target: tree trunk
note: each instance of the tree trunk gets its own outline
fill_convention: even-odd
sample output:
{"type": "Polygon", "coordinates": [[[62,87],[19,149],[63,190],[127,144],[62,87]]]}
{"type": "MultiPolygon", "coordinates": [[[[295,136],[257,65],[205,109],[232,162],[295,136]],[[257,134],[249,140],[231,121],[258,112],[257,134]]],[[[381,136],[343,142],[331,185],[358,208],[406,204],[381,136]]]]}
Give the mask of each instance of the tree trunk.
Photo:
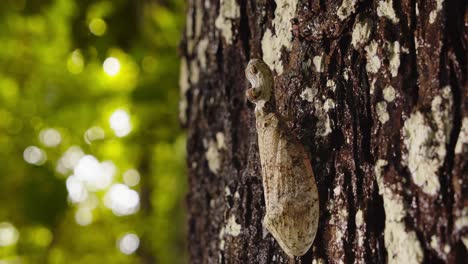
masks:
{"type": "Polygon", "coordinates": [[[189,193],[187,199],[190,261],[196,263],[454,263],[467,259],[468,233],[468,144],[467,32],[466,1],[448,0],[384,0],[374,1],[342,0],[321,1],[275,0],[189,0],[186,29],[182,43],[180,118],[188,132],[189,193]],[[290,259],[262,225],[265,208],[253,105],[246,100],[245,91],[249,86],[243,72],[251,58],[262,58],[274,72],[274,95],[278,113],[292,118],[287,125],[291,132],[307,149],[318,185],[320,201],[320,215],[318,231],[312,247],[306,255],[300,258],[290,259]]]}

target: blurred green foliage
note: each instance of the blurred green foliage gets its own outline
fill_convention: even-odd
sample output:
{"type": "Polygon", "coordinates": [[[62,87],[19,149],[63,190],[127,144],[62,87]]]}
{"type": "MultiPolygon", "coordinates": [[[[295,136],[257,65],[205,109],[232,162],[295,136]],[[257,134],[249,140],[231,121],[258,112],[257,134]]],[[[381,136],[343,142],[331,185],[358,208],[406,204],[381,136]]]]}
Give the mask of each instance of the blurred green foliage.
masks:
{"type": "Polygon", "coordinates": [[[185,140],[177,121],[178,90],[177,85],[179,63],[176,51],[182,27],[184,10],[183,1],[129,0],[0,0],[0,263],[186,263],[184,203],[183,199],[186,191],[185,166],[185,140]]]}

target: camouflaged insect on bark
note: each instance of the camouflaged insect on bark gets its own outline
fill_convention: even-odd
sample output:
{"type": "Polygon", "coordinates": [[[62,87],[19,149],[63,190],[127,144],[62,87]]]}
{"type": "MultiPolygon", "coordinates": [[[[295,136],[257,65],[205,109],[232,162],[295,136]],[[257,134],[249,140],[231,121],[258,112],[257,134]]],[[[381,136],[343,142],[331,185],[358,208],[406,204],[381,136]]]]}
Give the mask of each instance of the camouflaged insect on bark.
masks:
{"type": "Polygon", "coordinates": [[[246,69],[246,75],[252,86],[246,93],[247,98],[256,105],[255,111],[259,150],[261,162],[266,211],[263,223],[285,252],[291,257],[304,255],[312,245],[316,234],[319,217],[319,204],[317,188],[310,161],[302,144],[287,131],[284,121],[272,107],[272,101],[273,77],[271,69],[261,60],[253,59],[249,63],[246,69]]]}

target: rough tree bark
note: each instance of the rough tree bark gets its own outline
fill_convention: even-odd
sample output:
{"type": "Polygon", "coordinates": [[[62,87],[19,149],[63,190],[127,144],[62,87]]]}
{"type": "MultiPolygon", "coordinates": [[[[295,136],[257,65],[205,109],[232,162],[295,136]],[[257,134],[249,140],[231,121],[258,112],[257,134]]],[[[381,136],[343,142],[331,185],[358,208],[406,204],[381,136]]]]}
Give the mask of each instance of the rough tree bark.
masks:
{"type": "Polygon", "coordinates": [[[187,199],[190,260],[194,263],[453,263],[466,261],[468,241],[468,144],[467,28],[466,1],[448,0],[333,0],[327,1],[305,0],[188,0],[187,23],[182,45],[180,118],[188,132],[189,193],[187,199]],[[275,101],[281,114],[293,117],[288,125],[291,131],[307,148],[318,184],[321,210],[318,233],[311,250],[301,258],[289,259],[263,227],[264,201],[253,107],[245,98],[245,90],[249,88],[243,72],[250,58],[262,58],[275,72],[275,101]]]}

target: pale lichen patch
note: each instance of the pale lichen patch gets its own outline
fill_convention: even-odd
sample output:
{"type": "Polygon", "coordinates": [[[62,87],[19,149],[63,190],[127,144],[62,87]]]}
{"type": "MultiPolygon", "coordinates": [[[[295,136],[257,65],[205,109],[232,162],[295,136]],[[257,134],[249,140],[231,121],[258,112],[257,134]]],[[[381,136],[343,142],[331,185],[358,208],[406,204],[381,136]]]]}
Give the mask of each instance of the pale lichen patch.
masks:
{"type": "Polygon", "coordinates": [[[180,96],[179,103],[179,119],[182,124],[186,124],[187,122],[187,117],[186,113],[188,105],[187,99],[187,95],[186,94],[189,89],[189,79],[188,66],[186,61],[183,57],[180,62],[179,81],[180,96]]]}
{"type": "Polygon", "coordinates": [[[435,132],[435,140],[439,143],[436,151],[439,156],[445,156],[446,150],[444,143],[448,143],[450,133],[452,129],[452,114],[451,114],[453,102],[452,92],[451,91],[450,86],[445,86],[442,90],[441,95],[435,96],[431,103],[431,107],[432,117],[435,122],[437,129],[435,132]]]}
{"type": "Polygon", "coordinates": [[[376,104],[376,110],[377,116],[379,120],[382,124],[385,124],[389,119],[389,114],[387,110],[387,104],[385,101],[381,101],[376,104]]]}
{"type": "Polygon", "coordinates": [[[392,21],[392,23],[396,24],[399,20],[396,16],[395,9],[394,11],[393,4],[393,0],[381,0],[378,4],[377,11],[377,15],[380,17],[385,17],[392,21]]]}
{"type": "Polygon", "coordinates": [[[241,231],[241,225],[237,223],[234,215],[231,215],[231,216],[228,220],[227,224],[225,228],[225,233],[227,234],[235,237],[239,235],[241,231]]]}
{"type": "Polygon", "coordinates": [[[358,246],[361,247],[363,246],[364,242],[364,233],[362,229],[364,222],[363,217],[363,213],[361,209],[358,209],[358,210],[355,215],[355,220],[357,232],[357,236],[358,246]]]}
{"type": "Polygon", "coordinates": [[[349,70],[350,72],[349,68],[345,68],[343,72],[343,77],[346,81],[349,80],[349,70]]]}
{"type": "Polygon", "coordinates": [[[409,154],[404,154],[403,160],[409,169],[414,183],[420,187],[426,193],[430,195],[436,195],[440,188],[438,173],[439,168],[443,165],[446,154],[446,145],[448,142],[451,129],[452,117],[451,110],[453,101],[450,87],[447,86],[442,89],[442,94],[435,96],[431,104],[431,118],[426,118],[422,113],[418,111],[412,114],[409,119],[405,121],[403,132],[404,143],[409,154]]]}
{"type": "Polygon", "coordinates": [[[323,105],[320,102],[320,100],[315,100],[315,108],[316,110],[315,115],[317,119],[316,130],[316,136],[324,137],[328,135],[332,132],[331,123],[329,116],[325,110],[323,105]]]}
{"type": "Polygon", "coordinates": [[[355,219],[356,227],[359,228],[362,226],[364,222],[363,221],[363,213],[361,209],[358,209],[357,214],[356,212],[355,219]]]}
{"type": "Polygon", "coordinates": [[[451,249],[450,245],[445,245],[443,249],[445,254],[449,254],[451,250],[451,249]]]}
{"type": "Polygon", "coordinates": [[[362,45],[366,43],[369,39],[371,33],[372,25],[372,21],[369,19],[365,19],[363,20],[355,23],[352,34],[352,44],[355,49],[359,48],[362,45]]]}
{"type": "Polygon", "coordinates": [[[435,236],[435,235],[431,237],[430,245],[431,247],[432,248],[437,251],[438,251],[440,246],[439,243],[437,236],[435,236]]]}
{"type": "Polygon", "coordinates": [[[418,38],[419,37],[415,36],[414,37],[415,50],[416,54],[418,54],[419,44],[418,38]]]}
{"type": "Polygon", "coordinates": [[[331,98],[327,99],[326,99],[323,106],[324,109],[327,113],[330,109],[334,109],[335,107],[335,101],[334,103],[333,99],[329,99],[331,98]]]}
{"type": "Polygon", "coordinates": [[[391,264],[393,263],[398,264],[404,263],[413,264],[417,264],[422,263],[423,257],[423,252],[419,241],[414,231],[407,232],[405,226],[403,222],[398,222],[386,221],[386,225],[384,234],[385,236],[385,244],[387,249],[388,255],[388,263],[391,264]]]}
{"type": "MultiPolygon", "coordinates": [[[[378,159],[380,160],[377,160],[375,165],[374,168],[374,173],[375,173],[378,186],[383,186],[383,178],[382,174],[383,172],[383,168],[388,165],[388,163],[387,161],[383,159],[378,159]]],[[[383,190],[381,189],[379,189],[379,193],[382,194],[383,194],[383,190]]]]}
{"type": "Polygon", "coordinates": [[[377,73],[381,66],[381,63],[379,58],[377,55],[377,50],[378,46],[377,42],[373,40],[365,49],[366,51],[366,57],[367,61],[366,66],[366,70],[371,73],[377,73]]]}
{"type": "Polygon", "coordinates": [[[400,66],[400,45],[398,41],[393,41],[395,42],[391,42],[387,43],[387,50],[389,54],[389,66],[390,72],[392,77],[396,77],[398,73],[398,70],[400,66]]]}
{"type": "Polygon", "coordinates": [[[328,135],[332,132],[330,119],[328,115],[324,115],[326,116],[321,116],[319,117],[319,121],[317,125],[317,130],[316,135],[323,137],[327,136],[328,135]]]}
{"type": "Polygon", "coordinates": [[[437,12],[434,10],[430,12],[429,17],[429,23],[432,24],[435,22],[437,16],[437,12]]]}
{"type": "Polygon", "coordinates": [[[209,168],[211,172],[217,174],[219,170],[221,167],[221,157],[220,150],[225,149],[226,149],[226,144],[224,141],[224,134],[220,132],[216,132],[216,140],[210,140],[208,143],[208,149],[205,155],[208,162],[208,168],[209,168]]]}
{"type": "Polygon", "coordinates": [[[391,188],[384,183],[383,168],[388,164],[386,160],[379,159],[376,163],[374,169],[379,190],[379,192],[383,197],[385,216],[385,226],[384,235],[385,245],[388,253],[387,262],[397,264],[405,263],[416,264],[422,263],[424,257],[420,243],[414,231],[408,231],[405,225],[404,218],[406,215],[406,209],[404,205],[404,201],[402,196],[393,192],[391,188]]]}
{"type": "Polygon", "coordinates": [[[203,39],[199,41],[197,48],[197,58],[199,59],[201,68],[204,69],[206,69],[207,64],[207,60],[206,53],[208,47],[209,41],[207,38],[203,38],[203,39]]]}
{"type": "Polygon", "coordinates": [[[388,85],[383,91],[383,96],[385,100],[385,101],[389,102],[393,102],[395,98],[396,94],[395,89],[390,85],[388,85]]]}
{"type": "Polygon", "coordinates": [[[234,215],[231,215],[225,227],[222,227],[219,233],[219,247],[221,251],[224,251],[225,247],[225,242],[224,237],[225,235],[229,235],[235,237],[239,235],[241,231],[241,225],[236,222],[235,217],[234,215]]]}
{"type": "Polygon", "coordinates": [[[232,195],[231,191],[230,190],[229,186],[226,186],[225,189],[225,196],[227,197],[232,195]]]}
{"type": "Polygon", "coordinates": [[[202,7],[196,3],[195,4],[195,37],[197,38],[201,35],[203,23],[203,7],[202,7]]]}
{"type": "MultiPolygon", "coordinates": [[[[241,231],[241,225],[237,224],[234,215],[231,215],[225,227],[222,227],[220,231],[218,236],[219,240],[219,247],[220,251],[224,251],[225,247],[225,241],[224,237],[225,235],[229,235],[235,237],[239,235],[241,231]]],[[[222,258],[221,254],[220,253],[219,258],[220,262],[222,258]]]]}
{"type": "Polygon", "coordinates": [[[326,99],[323,104],[320,99],[316,97],[317,93],[318,93],[318,89],[314,87],[314,88],[307,87],[300,95],[302,99],[312,103],[314,103],[315,110],[314,114],[317,119],[316,126],[316,131],[315,135],[320,137],[324,137],[328,135],[332,132],[332,122],[328,114],[328,110],[335,108],[335,103],[332,98],[326,99]]]}
{"type": "Polygon", "coordinates": [[[468,248],[468,235],[462,237],[462,242],[467,250],[468,248]]]}
{"type": "Polygon", "coordinates": [[[449,141],[449,137],[452,126],[452,116],[451,112],[453,100],[450,88],[448,85],[442,89],[441,95],[435,96],[431,104],[432,119],[426,118],[422,113],[418,111],[412,114],[409,119],[405,121],[403,133],[404,142],[409,154],[403,156],[407,164],[415,184],[422,188],[424,192],[430,195],[434,195],[440,190],[440,185],[437,173],[439,169],[443,164],[446,154],[446,145],[449,141]],[[435,131],[431,124],[435,124],[435,131]]]}
{"type": "Polygon", "coordinates": [[[323,55],[313,56],[313,63],[317,72],[323,72],[325,67],[324,62],[323,55]]]}
{"type": "Polygon", "coordinates": [[[313,88],[309,87],[306,87],[303,92],[302,92],[300,96],[302,99],[312,103],[313,101],[314,103],[314,99],[318,92],[318,89],[314,87],[313,88]]]}
{"type": "Polygon", "coordinates": [[[462,154],[465,146],[465,150],[468,143],[468,117],[464,117],[462,123],[462,125],[460,131],[455,148],[455,154],[462,154]]]}
{"type": "Polygon", "coordinates": [[[321,258],[316,258],[318,259],[313,259],[312,264],[325,264],[325,260],[321,258]]]}
{"type": "Polygon", "coordinates": [[[355,12],[356,0],[343,0],[341,5],[338,9],[337,12],[337,16],[341,19],[339,20],[343,20],[350,16],[351,14],[355,12]]]}
{"type": "Polygon", "coordinates": [[[328,79],[326,83],[326,85],[329,89],[330,87],[332,91],[335,92],[336,86],[335,82],[333,80],[329,79],[328,79]]]}
{"type": "Polygon", "coordinates": [[[193,84],[197,84],[199,80],[200,74],[200,69],[197,63],[197,60],[192,60],[190,63],[190,73],[189,78],[191,83],[193,84]]]}
{"type": "Polygon", "coordinates": [[[187,116],[186,112],[188,107],[188,103],[185,94],[184,96],[180,98],[179,103],[179,119],[182,124],[186,124],[187,122],[187,116]]]}
{"type": "Polygon", "coordinates": [[[210,140],[208,144],[208,149],[206,153],[205,154],[208,164],[210,171],[216,174],[217,174],[221,166],[221,157],[217,147],[217,143],[213,140],[210,140]]]}
{"type": "Polygon", "coordinates": [[[220,150],[227,149],[225,142],[224,135],[223,133],[219,132],[217,132],[215,136],[215,140],[210,140],[206,145],[206,141],[204,142],[205,146],[208,145],[208,149],[206,153],[205,154],[208,164],[209,170],[216,174],[217,174],[221,166],[221,157],[220,150]]]}
{"type": "Polygon", "coordinates": [[[218,149],[227,149],[225,142],[225,138],[223,133],[221,132],[217,132],[216,135],[215,134],[218,149]]]}
{"type": "Polygon", "coordinates": [[[423,191],[429,194],[434,195],[439,191],[440,185],[437,175],[437,171],[441,164],[440,160],[435,158],[435,151],[433,146],[431,146],[431,139],[434,133],[430,126],[427,123],[422,113],[418,111],[411,115],[409,119],[405,121],[403,133],[404,142],[408,151],[407,160],[408,166],[415,184],[421,187],[423,191]]]}
{"type": "MultiPolygon", "coordinates": [[[[468,227],[468,215],[464,215],[460,217],[459,217],[455,220],[455,224],[454,225],[456,230],[461,230],[466,227],[468,227]]],[[[463,212],[466,214],[467,214],[467,212],[463,212]]]]}
{"type": "Polygon", "coordinates": [[[376,80],[375,78],[373,79],[372,80],[370,84],[370,94],[373,95],[375,90],[375,86],[376,80]]]}
{"type": "Polygon", "coordinates": [[[186,36],[191,39],[191,37],[192,39],[194,34],[193,29],[193,20],[191,19],[190,18],[192,14],[189,12],[188,14],[187,12],[187,17],[185,26],[186,32],[186,36]]]}
{"type": "Polygon", "coordinates": [[[341,187],[340,186],[336,186],[333,191],[335,197],[339,196],[339,195],[341,192],[341,187]]]}
{"type": "Polygon", "coordinates": [[[444,0],[437,0],[436,5],[436,9],[431,11],[429,15],[429,23],[432,24],[434,23],[437,17],[437,15],[442,9],[444,0]]]}
{"type": "Polygon", "coordinates": [[[298,0],[276,0],[275,19],[271,22],[274,28],[275,36],[270,29],[267,29],[261,41],[263,54],[263,59],[268,66],[279,74],[283,73],[283,66],[281,63],[281,49],[284,47],[288,52],[292,47],[292,25],[290,21],[294,18],[296,11],[298,0]]]}
{"type": "Polygon", "coordinates": [[[233,36],[233,21],[240,18],[240,8],[236,0],[221,0],[220,5],[220,9],[219,14],[215,22],[215,27],[220,30],[222,35],[228,44],[232,44],[233,36]]]}

